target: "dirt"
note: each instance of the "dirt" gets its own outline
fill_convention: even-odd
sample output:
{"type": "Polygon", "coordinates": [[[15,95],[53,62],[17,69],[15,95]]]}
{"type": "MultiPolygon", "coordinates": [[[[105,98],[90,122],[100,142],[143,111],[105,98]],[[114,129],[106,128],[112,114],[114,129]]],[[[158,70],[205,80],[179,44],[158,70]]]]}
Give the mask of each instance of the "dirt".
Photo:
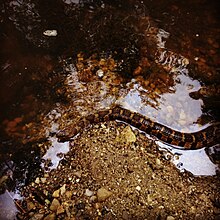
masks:
{"type": "MultiPolygon", "coordinates": [[[[0,140],[0,219],[6,220],[15,219],[13,210],[1,200],[3,195],[9,195],[10,200],[18,208],[17,219],[45,220],[62,219],[153,219],[161,220],[190,219],[220,219],[219,172],[214,176],[195,176],[189,172],[182,172],[170,161],[177,156],[159,148],[154,139],[125,123],[114,121],[90,125],[71,140],[62,144],[56,142],[56,133],[65,128],[76,125],[82,116],[119,104],[128,109],[139,113],[174,129],[192,132],[194,127],[198,128],[212,121],[219,121],[219,53],[217,11],[215,5],[205,0],[189,1],[184,5],[173,0],[152,2],[131,0],[125,1],[55,1],[44,4],[42,0],[14,1],[8,0],[0,4],[0,25],[3,31],[0,35],[2,49],[0,62],[1,66],[0,101],[1,105],[0,126],[1,135],[0,140]],[[60,161],[57,167],[54,161],[44,158],[45,153],[58,146],[57,157],[60,161]],[[49,37],[42,34],[50,28],[58,31],[58,37],[49,37]],[[21,199],[13,197],[13,193],[21,195],[21,199]],[[60,150],[65,147],[65,151],[60,150]]],[[[215,153],[214,157],[219,161],[219,153],[215,153]]]]}
{"type": "Polygon", "coordinates": [[[24,192],[25,198],[22,204],[26,213],[19,214],[20,219],[168,219],[218,219],[220,216],[219,195],[219,176],[209,177],[195,177],[187,172],[181,173],[177,169],[169,160],[173,156],[165,151],[159,151],[157,146],[152,139],[141,133],[137,130],[132,130],[128,125],[117,122],[109,122],[95,125],[83,132],[70,142],[70,150],[64,157],[56,170],[52,170],[36,178],[35,181],[26,186],[24,192]]]}

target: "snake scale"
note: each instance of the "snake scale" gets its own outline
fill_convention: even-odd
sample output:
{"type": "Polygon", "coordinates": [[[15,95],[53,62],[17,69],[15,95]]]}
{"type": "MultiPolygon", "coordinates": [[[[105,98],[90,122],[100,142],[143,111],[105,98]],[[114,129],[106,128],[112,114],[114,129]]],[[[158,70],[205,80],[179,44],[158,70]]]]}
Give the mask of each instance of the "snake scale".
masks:
{"type": "Polygon", "coordinates": [[[203,148],[204,147],[209,147],[218,144],[220,140],[220,123],[213,124],[206,128],[202,130],[192,133],[183,133],[172,129],[156,122],[154,122],[150,119],[141,115],[137,113],[117,106],[112,109],[100,111],[94,114],[91,114],[81,119],[76,126],[71,126],[61,131],[57,134],[58,140],[62,142],[69,140],[89,125],[92,124],[106,121],[117,120],[125,122],[137,128],[146,133],[155,137],[165,143],[173,146],[180,147],[184,149],[190,149],[190,150],[203,148]]]}

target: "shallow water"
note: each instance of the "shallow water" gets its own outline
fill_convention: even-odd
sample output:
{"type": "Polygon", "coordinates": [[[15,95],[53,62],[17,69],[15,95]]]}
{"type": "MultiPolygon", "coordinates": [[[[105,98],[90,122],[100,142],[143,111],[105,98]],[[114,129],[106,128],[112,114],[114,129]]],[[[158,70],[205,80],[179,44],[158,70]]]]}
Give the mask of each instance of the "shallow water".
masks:
{"type": "MultiPolygon", "coordinates": [[[[217,8],[215,4],[202,0],[192,2],[188,1],[184,5],[175,1],[128,1],[126,5],[124,1],[108,3],[104,1],[56,1],[51,4],[40,1],[7,1],[1,3],[0,9],[1,31],[0,37],[1,47],[0,57],[1,73],[0,91],[1,119],[1,148],[0,157],[2,165],[2,176],[7,176],[9,168],[5,170],[4,165],[5,161],[15,161],[15,166],[20,176],[17,185],[30,181],[21,178],[34,178],[35,172],[46,163],[51,163],[50,169],[55,169],[64,154],[68,152],[68,143],[58,143],[54,135],[60,130],[71,124],[76,123],[78,118],[101,109],[110,108],[115,104],[119,104],[128,109],[137,112],[171,128],[179,131],[192,132],[205,128],[208,124],[220,120],[218,111],[220,104],[218,89],[219,79],[219,33],[217,8]],[[202,88],[208,88],[207,91],[215,91],[207,94],[198,93],[202,88]],[[36,145],[42,146],[42,150],[36,150],[36,145]],[[36,166],[29,166],[33,162],[36,166]],[[31,156],[26,160],[27,154],[31,156]]],[[[182,154],[174,163],[196,175],[215,175],[217,166],[212,163],[204,150],[186,152],[188,151],[170,150],[175,154],[182,154]],[[198,159],[198,164],[191,159],[195,154],[198,159]],[[202,160],[207,166],[199,166],[202,160]]],[[[9,191],[15,188],[6,184],[14,180],[10,175],[5,183],[9,191]]]]}

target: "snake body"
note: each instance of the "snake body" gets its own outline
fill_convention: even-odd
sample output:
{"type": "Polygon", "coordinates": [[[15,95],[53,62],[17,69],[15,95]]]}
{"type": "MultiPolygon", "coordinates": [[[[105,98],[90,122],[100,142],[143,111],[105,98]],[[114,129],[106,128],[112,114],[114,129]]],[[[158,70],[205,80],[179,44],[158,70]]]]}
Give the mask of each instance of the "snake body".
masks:
{"type": "Polygon", "coordinates": [[[69,127],[61,131],[57,134],[59,141],[65,141],[69,140],[76,135],[90,124],[114,120],[117,120],[125,122],[139,129],[144,132],[157,138],[163,142],[167,144],[185,149],[197,149],[205,147],[209,147],[219,143],[220,139],[220,123],[214,124],[202,130],[192,133],[185,133],[174,130],[164,125],[152,121],[152,120],[137,113],[136,113],[118,106],[112,109],[100,111],[94,114],[91,114],[81,119],[76,126],[69,127]]]}

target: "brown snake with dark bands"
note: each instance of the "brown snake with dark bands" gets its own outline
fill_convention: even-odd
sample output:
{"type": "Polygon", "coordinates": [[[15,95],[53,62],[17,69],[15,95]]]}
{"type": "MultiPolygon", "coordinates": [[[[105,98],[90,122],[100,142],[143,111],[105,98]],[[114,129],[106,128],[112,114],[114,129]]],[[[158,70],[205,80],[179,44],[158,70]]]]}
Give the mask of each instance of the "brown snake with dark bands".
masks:
{"type": "Polygon", "coordinates": [[[117,106],[113,109],[100,111],[98,113],[89,115],[85,117],[80,120],[77,126],[73,127],[69,127],[58,133],[57,136],[60,142],[69,140],[76,135],[90,124],[96,123],[113,120],[119,120],[127,123],[133,126],[150,135],[154,136],[163,142],[170,145],[181,147],[185,149],[197,149],[205,147],[209,147],[219,143],[220,139],[220,123],[214,124],[202,130],[192,133],[183,133],[178,131],[172,130],[172,129],[151,120],[150,119],[139,114],[117,106]]]}

